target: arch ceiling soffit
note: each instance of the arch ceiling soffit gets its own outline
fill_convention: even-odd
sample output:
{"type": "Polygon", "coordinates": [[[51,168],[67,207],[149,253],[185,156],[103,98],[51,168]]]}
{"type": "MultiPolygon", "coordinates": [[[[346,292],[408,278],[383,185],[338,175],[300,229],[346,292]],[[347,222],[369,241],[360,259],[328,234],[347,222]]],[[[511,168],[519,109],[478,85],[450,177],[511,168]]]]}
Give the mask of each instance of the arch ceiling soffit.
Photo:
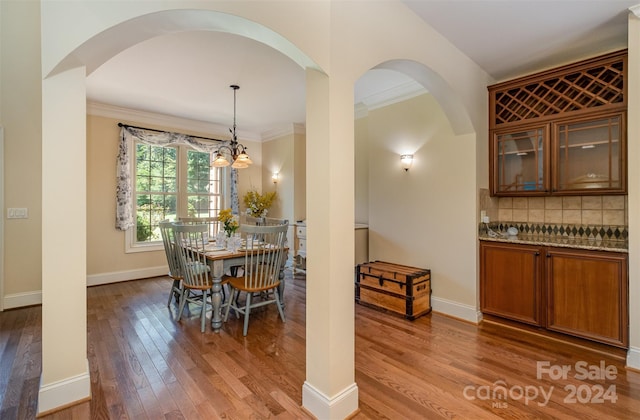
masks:
{"type": "Polygon", "coordinates": [[[47,76],[51,76],[79,66],[85,65],[87,76],[112,57],[132,46],[150,38],[171,32],[204,30],[230,33],[255,40],[271,47],[288,57],[304,69],[310,68],[325,73],[322,69],[302,51],[290,41],[274,31],[260,24],[238,16],[210,10],[193,10],[169,10],[142,15],[117,24],[99,33],[87,40],[64,58],[47,76]]]}
{"type": "Polygon", "coordinates": [[[373,68],[394,70],[402,73],[412,78],[430,92],[437,100],[449,120],[454,133],[460,135],[474,133],[475,131],[468,112],[450,85],[437,73],[425,65],[416,61],[399,59],[387,61],[376,66],[373,68]]]}

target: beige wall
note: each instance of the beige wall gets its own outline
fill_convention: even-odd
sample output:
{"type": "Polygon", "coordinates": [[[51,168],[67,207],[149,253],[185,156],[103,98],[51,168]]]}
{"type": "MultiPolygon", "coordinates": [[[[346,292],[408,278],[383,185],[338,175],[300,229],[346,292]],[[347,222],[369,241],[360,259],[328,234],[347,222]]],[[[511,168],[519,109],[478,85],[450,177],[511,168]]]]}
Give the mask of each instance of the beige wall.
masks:
{"type": "MultiPolygon", "coordinates": [[[[468,209],[475,208],[475,148],[473,136],[455,136],[440,106],[431,95],[427,94],[406,101],[370,111],[368,116],[359,120],[356,125],[356,168],[368,167],[365,180],[356,179],[356,197],[368,197],[368,204],[360,199],[355,213],[368,218],[369,230],[369,259],[388,261],[431,269],[434,309],[457,315],[450,306],[442,306],[452,302],[461,305],[470,313],[476,313],[476,292],[475,241],[464,241],[476,230],[474,217],[469,217],[468,209]],[[400,154],[414,153],[414,164],[407,173],[400,167],[400,154]],[[368,192],[358,191],[368,185],[368,192]],[[364,216],[364,208],[368,208],[368,215],[364,216]]],[[[355,170],[359,178],[366,172],[355,170]]]]}
{"type": "Polygon", "coordinates": [[[277,199],[269,211],[267,216],[287,219],[293,224],[294,194],[294,170],[295,166],[294,153],[294,136],[293,133],[267,141],[262,144],[263,157],[262,174],[263,184],[255,187],[264,193],[275,191],[277,194],[277,199]],[[272,181],[272,172],[278,172],[279,178],[277,184],[272,181]]]}
{"type": "Polygon", "coordinates": [[[88,115],[87,120],[87,275],[91,276],[111,274],[166,266],[166,259],[163,251],[149,252],[125,253],[125,233],[115,228],[116,159],[118,152],[119,134],[121,129],[116,125],[120,120],[88,115]]]}
{"type": "Polygon", "coordinates": [[[277,191],[277,200],[269,211],[268,216],[287,219],[289,221],[288,242],[290,246],[290,258],[293,258],[294,230],[296,221],[305,219],[305,136],[301,127],[296,128],[292,126],[291,133],[265,141],[262,145],[262,154],[263,158],[262,173],[263,180],[262,187],[262,192],[277,191]],[[279,174],[277,183],[273,182],[272,175],[275,171],[279,174]]]}
{"type": "Polygon", "coordinates": [[[262,192],[277,191],[278,198],[269,212],[269,216],[288,219],[291,225],[297,221],[305,218],[305,178],[306,174],[305,167],[305,147],[306,141],[303,126],[292,126],[289,134],[267,140],[262,143],[262,154],[263,158],[262,173],[263,180],[262,187],[262,192]],[[278,172],[278,181],[274,184],[272,177],[273,172],[278,172]]]}
{"type": "Polygon", "coordinates": [[[298,133],[294,133],[294,159],[296,163],[294,167],[294,172],[293,176],[294,180],[294,200],[293,221],[306,220],[306,132],[300,132],[298,133]]]}
{"type": "Polygon", "coordinates": [[[369,165],[368,142],[368,118],[357,118],[355,121],[355,214],[355,223],[360,223],[367,224],[369,220],[369,165]]]}
{"type": "Polygon", "coordinates": [[[40,262],[42,257],[41,242],[42,226],[41,217],[42,197],[42,158],[42,129],[40,59],[40,2],[1,1],[0,6],[0,51],[2,55],[0,62],[0,126],[4,126],[4,208],[1,213],[5,219],[3,244],[4,258],[4,289],[3,304],[4,308],[40,303],[42,267],[40,262]],[[14,207],[28,208],[28,219],[6,219],[5,210],[14,207]]]}

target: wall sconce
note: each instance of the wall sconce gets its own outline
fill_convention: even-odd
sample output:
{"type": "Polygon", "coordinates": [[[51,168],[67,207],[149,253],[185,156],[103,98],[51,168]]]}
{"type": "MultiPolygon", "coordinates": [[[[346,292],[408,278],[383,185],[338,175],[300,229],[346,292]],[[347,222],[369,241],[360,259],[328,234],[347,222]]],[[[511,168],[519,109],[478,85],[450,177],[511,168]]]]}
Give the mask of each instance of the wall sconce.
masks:
{"type": "Polygon", "coordinates": [[[272,175],[272,180],[274,184],[278,182],[279,174],[278,172],[273,172],[272,175]]]}
{"type": "Polygon", "coordinates": [[[406,155],[401,155],[401,160],[402,168],[407,172],[412,165],[413,159],[413,155],[411,154],[404,154],[406,155]]]}

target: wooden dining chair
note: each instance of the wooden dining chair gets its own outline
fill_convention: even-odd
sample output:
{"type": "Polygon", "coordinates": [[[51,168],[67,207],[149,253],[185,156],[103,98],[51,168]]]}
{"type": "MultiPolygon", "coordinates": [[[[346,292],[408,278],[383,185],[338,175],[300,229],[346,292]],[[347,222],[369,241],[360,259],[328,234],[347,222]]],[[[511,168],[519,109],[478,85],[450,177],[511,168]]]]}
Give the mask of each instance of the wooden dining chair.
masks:
{"type": "Polygon", "coordinates": [[[181,295],[177,318],[176,321],[180,321],[185,306],[187,302],[201,306],[200,319],[201,317],[201,332],[205,331],[206,312],[212,308],[211,300],[213,283],[210,268],[207,262],[204,248],[207,243],[205,233],[209,232],[207,224],[196,224],[192,225],[184,224],[174,224],[175,240],[180,268],[183,278],[183,291],[181,295]],[[191,291],[198,291],[202,292],[202,296],[191,296],[191,291]]]}
{"type": "Polygon", "coordinates": [[[167,219],[160,222],[159,225],[160,230],[169,270],[168,276],[173,280],[171,289],[169,295],[167,306],[171,305],[171,301],[174,297],[178,303],[183,292],[182,281],[183,277],[180,268],[177,251],[175,244],[174,226],[173,222],[167,219]]]}
{"type": "Polygon", "coordinates": [[[278,291],[278,287],[281,281],[280,276],[281,267],[286,255],[285,242],[288,225],[265,226],[245,225],[240,225],[240,232],[246,243],[245,263],[243,267],[243,275],[239,277],[227,277],[222,279],[227,280],[231,291],[230,298],[225,310],[224,321],[227,321],[230,309],[234,309],[237,314],[244,314],[243,336],[247,335],[250,312],[254,308],[276,303],[278,311],[283,322],[285,322],[283,307],[278,291]],[[239,292],[246,292],[246,299],[243,307],[238,303],[236,297],[239,292]],[[255,295],[260,295],[264,299],[254,301],[255,295]]]}

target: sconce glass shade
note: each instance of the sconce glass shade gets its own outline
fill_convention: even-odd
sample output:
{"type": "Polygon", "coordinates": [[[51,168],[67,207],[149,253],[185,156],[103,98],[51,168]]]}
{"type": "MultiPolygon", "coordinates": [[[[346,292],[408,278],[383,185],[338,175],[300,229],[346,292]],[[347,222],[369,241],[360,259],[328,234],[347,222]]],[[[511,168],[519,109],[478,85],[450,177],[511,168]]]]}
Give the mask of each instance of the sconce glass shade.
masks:
{"type": "Polygon", "coordinates": [[[413,159],[413,155],[409,154],[404,154],[406,155],[401,155],[401,160],[402,168],[407,172],[412,165],[413,159]]]}
{"type": "Polygon", "coordinates": [[[277,183],[279,177],[279,173],[277,172],[273,172],[272,175],[272,179],[273,183],[277,183]]]}

